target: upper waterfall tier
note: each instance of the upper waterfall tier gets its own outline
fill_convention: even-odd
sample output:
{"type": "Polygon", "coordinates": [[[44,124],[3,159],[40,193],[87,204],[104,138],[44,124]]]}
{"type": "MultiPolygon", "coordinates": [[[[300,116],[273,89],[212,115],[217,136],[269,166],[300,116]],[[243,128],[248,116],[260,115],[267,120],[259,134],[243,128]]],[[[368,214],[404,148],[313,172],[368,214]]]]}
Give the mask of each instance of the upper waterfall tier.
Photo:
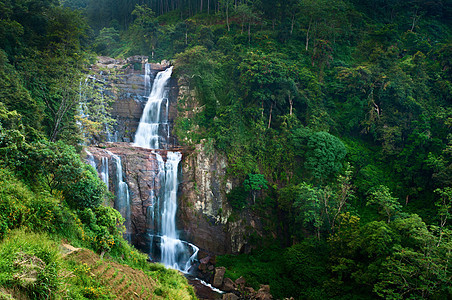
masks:
{"type": "Polygon", "coordinates": [[[168,92],[167,87],[169,80],[171,77],[173,66],[163,71],[158,73],[154,81],[152,89],[145,107],[136,132],[134,144],[136,146],[153,149],[160,149],[167,141],[169,133],[168,113],[169,111],[168,106],[168,92]],[[162,111],[163,104],[166,108],[162,111]],[[162,132],[166,132],[166,134],[162,134],[162,132]]]}

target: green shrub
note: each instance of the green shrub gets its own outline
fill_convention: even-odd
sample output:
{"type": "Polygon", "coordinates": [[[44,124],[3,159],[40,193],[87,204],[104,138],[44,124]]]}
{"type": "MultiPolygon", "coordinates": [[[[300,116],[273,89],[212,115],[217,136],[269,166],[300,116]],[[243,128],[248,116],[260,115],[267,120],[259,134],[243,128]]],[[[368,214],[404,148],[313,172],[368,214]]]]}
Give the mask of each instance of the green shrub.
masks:
{"type": "Polygon", "coordinates": [[[99,206],[102,202],[103,199],[106,192],[106,188],[104,183],[100,181],[97,175],[93,173],[92,169],[86,166],[80,175],[77,181],[69,183],[67,187],[63,189],[66,200],[71,207],[80,209],[87,208],[93,208],[99,206]]]}
{"type": "Polygon", "coordinates": [[[124,228],[122,224],[124,220],[118,211],[110,207],[100,206],[93,209],[86,208],[78,213],[82,224],[84,234],[83,238],[90,248],[98,252],[109,251],[116,247],[120,251],[124,251],[123,247],[125,242],[122,237],[122,233],[124,232],[124,228]]]}
{"type": "Polygon", "coordinates": [[[73,215],[68,208],[63,205],[56,199],[45,193],[34,193],[25,185],[20,181],[7,169],[0,169],[0,239],[10,230],[25,226],[37,232],[43,232],[59,234],[66,237],[74,236],[72,237],[80,236],[75,225],[75,220],[73,215]]]}

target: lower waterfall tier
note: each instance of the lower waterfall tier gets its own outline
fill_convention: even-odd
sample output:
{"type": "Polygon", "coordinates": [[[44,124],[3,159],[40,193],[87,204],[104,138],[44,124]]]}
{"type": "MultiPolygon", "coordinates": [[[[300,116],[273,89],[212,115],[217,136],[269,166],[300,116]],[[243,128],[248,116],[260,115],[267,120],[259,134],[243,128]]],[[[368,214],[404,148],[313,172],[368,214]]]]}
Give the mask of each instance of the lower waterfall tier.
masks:
{"type": "Polygon", "coordinates": [[[237,253],[247,250],[246,238],[252,232],[259,232],[261,225],[258,220],[251,215],[247,214],[235,219],[229,217],[231,210],[227,203],[226,192],[231,188],[232,183],[224,179],[227,165],[226,159],[216,153],[206,152],[200,145],[191,151],[187,151],[181,148],[174,148],[170,150],[154,150],[136,147],[128,143],[106,143],[96,147],[87,147],[92,156],[89,160],[89,164],[95,164],[98,171],[103,170],[104,174],[102,178],[108,181],[109,190],[116,195],[118,189],[116,177],[116,165],[111,158],[112,154],[121,158],[123,176],[123,180],[128,186],[130,206],[130,221],[128,231],[131,243],[145,252],[152,254],[149,249],[150,235],[159,236],[167,236],[184,240],[195,245],[200,248],[199,257],[211,254],[237,253]],[[183,155],[179,165],[182,171],[179,175],[179,187],[172,193],[177,193],[177,210],[175,214],[176,237],[161,232],[161,225],[156,220],[155,198],[160,194],[161,179],[158,175],[162,170],[157,153],[165,163],[168,159],[168,153],[173,153],[181,150],[183,155]]]}

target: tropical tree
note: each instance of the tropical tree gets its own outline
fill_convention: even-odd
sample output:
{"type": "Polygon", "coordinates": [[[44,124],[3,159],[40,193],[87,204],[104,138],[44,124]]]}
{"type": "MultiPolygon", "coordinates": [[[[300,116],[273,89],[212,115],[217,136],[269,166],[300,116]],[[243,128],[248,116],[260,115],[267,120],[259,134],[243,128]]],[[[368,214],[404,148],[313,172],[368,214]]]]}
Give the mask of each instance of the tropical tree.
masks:
{"type": "Polygon", "coordinates": [[[268,182],[262,174],[248,174],[247,179],[245,179],[244,184],[245,191],[246,191],[250,192],[253,198],[253,203],[255,203],[255,199],[258,192],[264,189],[268,189],[268,182]]]}
{"type": "Polygon", "coordinates": [[[380,186],[373,188],[370,192],[366,206],[367,205],[377,205],[380,213],[381,214],[387,217],[387,222],[390,223],[392,217],[394,217],[401,209],[401,205],[398,200],[398,199],[392,196],[390,191],[388,187],[381,185],[380,186]]]}

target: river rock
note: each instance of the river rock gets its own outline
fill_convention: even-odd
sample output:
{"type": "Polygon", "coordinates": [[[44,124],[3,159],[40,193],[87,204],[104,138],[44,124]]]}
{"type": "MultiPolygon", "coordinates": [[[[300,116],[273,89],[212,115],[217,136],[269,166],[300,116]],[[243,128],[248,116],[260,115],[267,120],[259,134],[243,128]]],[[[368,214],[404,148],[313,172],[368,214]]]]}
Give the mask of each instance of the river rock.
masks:
{"type": "Polygon", "coordinates": [[[268,285],[261,285],[260,288],[257,293],[253,298],[257,300],[272,300],[273,298],[271,294],[270,293],[270,286],[268,285]]]}
{"type": "Polygon", "coordinates": [[[224,278],[222,290],[226,292],[230,292],[234,290],[235,289],[235,285],[233,281],[229,278],[224,278]]]}
{"type": "Polygon", "coordinates": [[[217,288],[220,288],[223,284],[224,276],[226,269],[223,267],[217,267],[219,268],[215,268],[215,272],[214,279],[212,285],[217,288]]]}
{"type": "Polygon", "coordinates": [[[244,277],[242,276],[240,277],[237,279],[236,278],[235,284],[241,288],[243,289],[245,287],[246,281],[244,277]]]}
{"type": "Polygon", "coordinates": [[[238,300],[239,298],[238,296],[232,293],[226,293],[228,294],[223,294],[223,298],[221,299],[226,300],[238,300]]]}

